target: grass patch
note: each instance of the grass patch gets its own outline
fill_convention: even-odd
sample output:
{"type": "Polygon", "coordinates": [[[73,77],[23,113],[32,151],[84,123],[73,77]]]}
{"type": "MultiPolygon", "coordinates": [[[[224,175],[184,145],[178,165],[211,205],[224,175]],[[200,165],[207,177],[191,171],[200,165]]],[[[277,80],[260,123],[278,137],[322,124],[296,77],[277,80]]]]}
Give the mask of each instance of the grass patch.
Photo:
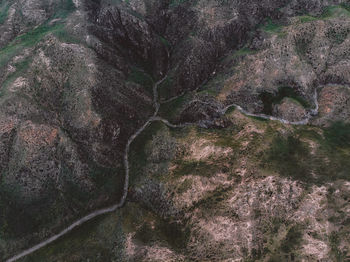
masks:
{"type": "Polygon", "coordinates": [[[318,164],[317,166],[316,164],[317,172],[322,175],[322,176],[325,181],[329,180],[340,179],[350,180],[350,125],[342,122],[335,122],[329,127],[324,130],[324,139],[319,141],[320,145],[318,164]],[[327,159],[327,161],[323,160],[327,159]]]}
{"type": "Polygon", "coordinates": [[[244,47],[240,49],[235,52],[234,51],[233,57],[238,57],[252,54],[256,53],[256,51],[251,49],[247,47],[244,47]]]}
{"type": "Polygon", "coordinates": [[[177,160],[173,162],[179,167],[174,170],[172,175],[176,177],[180,177],[185,175],[194,174],[202,176],[210,177],[216,174],[220,169],[220,165],[217,165],[203,161],[193,161],[181,160],[177,160]]]}
{"type": "MultiPolygon", "coordinates": [[[[65,261],[72,261],[72,258],[83,259],[79,261],[97,261],[111,261],[111,247],[108,242],[104,241],[106,236],[101,236],[99,233],[99,226],[104,223],[108,223],[107,221],[110,215],[102,215],[85,223],[51,244],[24,258],[20,260],[24,262],[45,261],[55,261],[53,260],[59,258],[65,261]]],[[[110,231],[104,232],[109,235],[113,232],[117,233],[117,226],[110,226],[110,231]]],[[[113,224],[118,224],[113,221],[113,224]]]]}
{"type": "Polygon", "coordinates": [[[129,75],[128,76],[127,81],[135,83],[140,85],[144,87],[149,94],[153,94],[153,88],[154,82],[151,76],[141,70],[140,70],[137,68],[133,67],[129,75]]]}
{"type": "Polygon", "coordinates": [[[350,4],[348,3],[342,3],[341,2],[340,7],[348,11],[349,13],[350,11],[350,4]]]}
{"type": "Polygon", "coordinates": [[[164,45],[165,47],[170,48],[171,46],[168,40],[161,36],[159,36],[160,40],[164,45]]]}
{"type": "Polygon", "coordinates": [[[323,8],[321,15],[317,16],[308,15],[298,16],[299,21],[302,23],[306,23],[319,20],[325,20],[338,17],[350,17],[350,4],[345,3],[341,3],[343,4],[337,5],[327,6],[323,8]]]}
{"type": "Polygon", "coordinates": [[[111,196],[116,196],[122,194],[123,189],[124,177],[124,173],[125,173],[123,168],[109,168],[100,166],[95,163],[93,163],[88,166],[90,166],[90,170],[89,175],[94,183],[97,187],[99,190],[99,192],[96,192],[96,197],[98,193],[99,195],[104,194],[111,196]]]}
{"type": "Polygon", "coordinates": [[[164,124],[160,122],[153,122],[135,139],[131,145],[130,150],[129,158],[130,162],[130,185],[135,184],[138,179],[144,175],[143,168],[148,164],[146,149],[147,144],[152,140],[154,134],[156,134],[160,129],[164,128],[164,124]]]}
{"type": "Polygon", "coordinates": [[[248,118],[262,122],[268,122],[269,120],[270,119],[262,118],[264,117],[254,116],[247,116],[248,118]]]}
{"type": "Polygon", "coordinates": [[[179,97],[174,100],[167,103],[161,105],[159,115],[169,120],[170,121],[175,119],[179,114],[183,105],[189,100],[187,95],[184,95],[179,97]]]}
{"type": "Polygon", "coordinates": [[[6,1],[2,1],[2,4],[0,6],[0,25],[4,23],[6,20],[8,16],[8,12],[10,7],[9,3],[6,1]]]}
{"type": "Polygon", "coordinates": [[[38,199],[23,198],[21,191],[24,190],[18,186],[8,185],[1,183],[0,186],[0,205],[1,209],[0,220],[0,233],[4,239],[9,238],[19,238],[38,231],[56,218],[59,214],[55,211],[58,192],[52,181],[47,182],[47,188],[45,196],[38,199]]]}
{"type": "Polygon", "coordinates": [[[289,261],[298,261],[298,254],[297,249],[300,248],[303,239],[303,235],[302,226],[297,224],[291,224],[287,221],[282,218],[273,218],[272,221],[273,225],[270,232],[270,245],[267,249],[262,251],[264,254],[267,250],[267,257],[269,258],[268,262],[289,261]],[[275,238],[281,228],[281,226],[286,224],[290,224],[287,226],[287,233],[285,237],[278,242],[275,238]]]}
{"type": "Polygon", "coordinates": [[[74,9],[75,11],[75,6],[72,0],[61,0],[60,7],[52,17],[45,23],[17,37],[5,47],[0,50],[0,69],[4,66],[16,55],[24,49],[35,46],[38,43],[49,33],[53,33],[62,39],[68,39],[68,33],[65,31],[63,22],[57,24],[51,25],[49,23],[52,19],[61,18],[61,19],[66,18],[74,9]]]}
{"type": "Polygon", "coordinates": [[[298,17],[301,23],[306,23],[311,22],[319,19],[316,19],[318,18],[308,15],[303,15],[305,16],[300,16],[298,17]]]}
{"type": "Polygon", "coordinates": [[[348,4],[344,4],[340,5],[336,5],[328,6],[324,8],[322,13],[320,16],[321,19],[327,19],[331,18],[344,16],[345,17],[350,17],[350,12],[348,4]]]}
{"type": "Polygon", "coordinates": [[[141,242],[142,244],[151,245],[155,243],[160,244],[163,246],[169,246],[177,251],[181,251],[187,244],[189,237],[189,230],[184,224],[171,218],[164,218],[156,214],[144,206],[134,203],[128,203],[122,214],[123,222],[123,228],[125,232],[136,232],[134,237],[136,242],[141,242]]]}
{"type": "Polygon", "coordinates": [[[182,224],[171,221],[171,219],[162,219],[156,216],[154,218],[154,224],[152,225],[148,223],[144,223],[137,231],[135,238],[143,243],[152,245],[154,243],[164,242],[176,250],[179,251],[185,248],[188,241],[189,236],[188,229],[184,228],[182,224]]]}
{"type": "Polygon", "coordinates": [[[333,149],[339,149],[343,148],[350,147],[350,124],[347,124],[343,122],[336,122],[326,129],[324,133],[326,145],[330,148],[333,149]]]}
{"type": "Polygon", "coordinates": [[[62,24],[51,26],[47,24],[44,24],[24,34],[19,36],[15,39],[7,46],[4,48],[0,50],[0,68],[1,68],[7,64],[10,60],[11,59],[21,51],[26,48],[34,46],[42,40],[48,33],[57,31],[58,30],[62,30],[62,29],[64,25],[62,24]]]}
{"type": "Polygon", "coordinates": [[[277,136],[273,139],[272,144],[266,155],[264,160],[264,164],[269,165],[272,169],[277,170],[280,175],[284,176],[291,177],[302,180],[309,180],[311,173],[310,166],[308,162],[310,154],[308,146],[298,138],[291,135],[287,137],[277,136]]]}
{"type": "Polygon", "coordinates": [[[284,26],[282,24],[278,24],[275,22],[270,18],[268,18],[266,24],[262,26],[260,26],[261,29],[266,32],[272,34],[276,34],[280,37],[281,37],[287,34],[285,33],[287,32],[283,32],[283,28],[284,26]]]}
{"type": "Polygon", "coordinates": [[[322,184],[330,181],[334,181],[339,179],[350,180],[350,124],[346,124],[341,122],[336,122],[327,128],[320,130],[321,134],[313,130],[306,127],[302,127],[294,133],[286,137],[278,135],[274,137],[271,145],[265,154],[262,164],[270,169],[275,170],[281,175],[289,177],[306,182],[308,184],[322,184]],[[309,145],[305,140],[314,142],[317,146],[312,154],[309,145]]]}
{"type": "Polygon", "coordinates": [[[204,130],[197,127],[199,133],[198,135],[213,142],[216,146],[225,148],[230,147],[233,149],[239,149],[241,143],[233,138],[235,134],[240,131],[238,131],[238,127],[234,127],[222,129],[212,129],[204,130]]]}
{"type": "Polygon", "coordinates": [[[282,26],[273,22],[271,18],[268,18],[266,24],[261,28],[265,31],[271,33],[279,33],[281,31],[282,27],[282,26]]]}

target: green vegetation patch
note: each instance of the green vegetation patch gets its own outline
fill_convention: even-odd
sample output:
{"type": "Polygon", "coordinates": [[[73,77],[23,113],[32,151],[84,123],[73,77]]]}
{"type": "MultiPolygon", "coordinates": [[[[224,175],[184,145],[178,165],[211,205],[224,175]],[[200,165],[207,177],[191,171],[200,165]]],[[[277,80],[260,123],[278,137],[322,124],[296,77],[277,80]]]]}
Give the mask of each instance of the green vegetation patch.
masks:
{"type": "Polygon", "coordinates": [[[277,23],[270,18],[268,18],[266,23],[264,25],[260,26],[261,29],[266,32],[272,34],[276,34],[281,37],[286,35],[286,32],[283,31],[284,25],[280,24],[277,23]]]}
{"type": "Polygon", "coordinates": [[[247,55],[256,53],[256,51],[251,49],[247,47],[244,47],[240,49],[235,52],[234,53],[234,57],[244,56],[247,55]]]}
{"type": "Polygon", "coordinates": [[[172,47],[171,46],[168,40],[161,36],[159,36],[161,42],[168,48],[172,47]]]}
{"type": "Polygon", "coordinates": [[[187,94],[185,94],[169,102],[165,103],[161,105],[159,115],[169,120],[170,121],[175,120],[177,116],[178,117],[181,112],[181,110],[186,103],[187,102],[190,100],[191,95],[187,94]]]}
{"type": "Polygon", "coordinates": [[[138,68],[133,67],[129,75],[128,76],[127,81],[133,82],[138,84],[144,87],[149,94],[153,94],[153,86],[154,82],[151,76],[143,71],[138,69],[138,68]]]}
{"type": "Polygon", "coordinates": [[[310,153],[307,145],[299,139],[291,135],[287,137],[277,136],[273,139],[271,147],[268,151],[266,156],[264,160],[264,164],[270,165],[273,169],[277,170],[280,174],[284,176],[293,177],[299,179],[307,179],[311,174],[310,166],[308,162],[309,157],[310,153]]]}
{"type": "Polygon", "coordinates": [[[285,253],[290,253],[294,251],[300,245],[302,241],[303,232],[301,228],[301,226],[295,225],[294,225],[290,227],[286,236],[281,243],[281,250],[285,253]]]}
{"type": "MultiPolygon", "coordinates": [[[[10,43],[5,47],[0,50],[0,68],[6,65],[13,57],[26,48],[33,47],[43,39],[47,34],[52,33],[56,34],[59,37],[68,39],[68,33],[65,31],[63,22],[58,23],[51,25],[49,22],[54,19],[58,18],[62,19],[67,17],[71,12],[75,10],[75,6],[72,0],[61,0],[61,3],[58,5],[59,7],[53,16],[45,23],[17,37],[10,43]]],[[[69,39],[72,41],[72,38],[69,39]]]]}
{"type": "Polygon", "coordinates": [[[334,5],[325,7],[320,17],[322,19],[327,19],[337,17],[350,17],[350,13],[349,4],[344,4],[346,3],[339,5],[334,5]]]}
{"type": "MultiPolygon", "coordinates": [[[[224,87],[225,81],[235,73],[231,70],[229,69],[225,72],[220,72],[217,74],[200,88],[200,90],[199,94],[207,94],[216,97],[224,87]]],[[[225,58],[222,62],[225,63],[226,61],[230,61],[236,57],[234,53],[233,55],[225,58]]]]}
{"type": "Polygon", "coordinates": [[[267,32],[274,33],[279,33],[281,31],[282,27],[282,26],[274,22],[273,22],[271,18],[268,18],[266,23],[263,27],[263,30],[267,32]]]}
{"type": "Polygon", "coordinates": [[[168,245],[174,249],[179,251],[185,248],[189,237],[189,233],[186,227],[180,223],[173,221],[170,219],[162,219],[158,216],[154,216],[154,223],[145,223],[138,229],[136,233],[135,238],[145,244],[151,245],[155,243],[163,242],[164,245],[168,245]]]}
{"type": "Polygon", "coordinates": [[[16,55],[25,48],[31,47],[35,45],[41,41],[48,33],[57,31],[62,29],[64,25],[62,24],[58,24],[53,26],[46,24],[38,27],[24,34],[19,36],[14,40],[7,46],[4,48],[0,50],[0,69],[4,66],[16,55]]]}
{"type": "Polygon", "coordinates": [[[257,116],[248,116],[248,118],[258,121],[263,122],[268,122],[269,120],[265,118],[257,116]]]}
{"type": "Polygon", "coordinates": [[[325,20],[340,17],[346,17],[346,18],[350,17],[350,4],[346,3],[343,3],[339,5],[326,6],[322,11],[321,15],[315,16],[308,14],[296,17],[299,19],[300,23],[306,23],[315,21],[320,20],[325,20]]]}
{"type": "Polygon", "coordinates": [[[214,175],[220,171],[221,165],[219,164],[211,163],[204,161],[194,161],[182,160],[178,160],[174,162],[179,167],[174,170],[172,176],[178,177],[186,175],[198,175],[203,176],[210,177],[214,175]]]}
{"type": "Polygon", "coordinates": [[[320,164],[316,166],[318,171],[325,179],[330,180],[337,178],[340,179],[350,180],[350,125],[342,122],[335,122],[329,127],[324,130],[324,139],[318,142],[320,143],[319,160],[320,164]]]}
{"type": "Polygon", "coordinates": [[[322,11],[321,15],[317,16],[308,15],[308,14],[301,16],[298,17],[301,23],[305,23],[314,21],[319,20],[325,20],[334,18],[339,17],[350,17],[350,4],[346,3],[343,3],[339,5],[333,5],[324,7],[322,11]]]}
{"type": "Polygon", "coordinates": [[[0,25],[4,23],[6,20],[8,16],[8,12],[10,7],[9,3],[6,1],[2,1],[2,3],[0,5],[0,25]]]}
{"type": "Polygon", "coordinates": [[[229,147],[235,150],[240,150],[240,142],[234,139],[234,135],[238,133],[240,129],[236,126],[232,126],[234,127],[230,127],[223,129],[205,129],[197,127],[196,128],[197,133],[199,137],[203,137],[211,141],[217,146],[222,147],[224,148],[229,147]]]}
{"type": "Polygon", "coordinates": [[[303,239],[303,226],[299,224],[295,224],[289,221],[282,217],[271,217],[269,223],[267,221],[263,222],[262,228],[264,233],[264,238],[265,248],[261,250],[256,250],[256,256],[252,259],[258,259],[262,257],[267,257],[269,262],[286,261],[299,261],[298,256],[298,250],[301,246],[303,239]]]}
{"type": "Polygon", "coordinates": [[[275,170],[281,175],[297,179],[312,184],[320,184],[339,179],[350,180],[350,165],[349,161],[350,157],[350,124],[340,122],[336,122],[329,127],[319,131],[320,133],[310,130],[306,127],[300,127],[293,133],[287,136],[276,135],[273,140],[263,159],[262,164],[270,169],[275,170]],[[311,141],[318,146],[311,152],[310,145],[306,141],[311,141]]]}
{"type": "Polygon", "coordinates": [[[55,187],[53,182],[48,182],[45,197],[37,198],[24,198],[22,194],[23,189],[18,186],[4,184],[3,181],[0,185],[0,206],[1,210],[0,217],[0,234],[3,239],[22,237],[37,231],[52,221],[56,219],[59,214],[57,203],[56,195],[60,195],[55,187]]]}
{"type": "Polygon", "coordinates": [[[97,187],[99,191],[95,192],[95,198],[99,195],[104,194],[115,197],[117,199],[118,195],[122,194],[124,182],[124,176],[125,172],[123,168],[109,168],[100,166],[95,163],[90,163],[90,170],[89,175],[97,187]]]}
{"type": "Polygon", "coordinates": [[[349,124],[342,122],[336,122],[326,129],[324,133],[326,145],[328,147],[331,149],[337,149],[343,148],[350,147],[350,124],[349,124]]]}
{"type": "Polygon", "coordinates": [[[319,19],[316,19],[318,18],[308,15],[303,15],[305,16],[300,16],[298,17],[301,23],[306,23],[311,22],[319,19]]]}
{"type": "Polygon", "coordinates": [[[117,245],[121,250],[123,247],[123,243],[122,239],[124,236],[119,221],[121,216],[117,215],[102,215],[85,223],[51,244],[20,260],[24,262],[45,261],[112,261],[114,257],[113,254],[113,243],[117,245]]]}
{"type": "Polygon", "coordinates": [[[143,168],[147,165],[148,161],[148,156],[146,151],[146,147],[152,139],[153,135],[163,128],[165,128],[164,124],[160,122],[153,122],[135,139],[131,145],[130,150],[129,158],[130,166],[130,184],[132,185],[136,183],[138,179],[144,176],[143,168]]]}

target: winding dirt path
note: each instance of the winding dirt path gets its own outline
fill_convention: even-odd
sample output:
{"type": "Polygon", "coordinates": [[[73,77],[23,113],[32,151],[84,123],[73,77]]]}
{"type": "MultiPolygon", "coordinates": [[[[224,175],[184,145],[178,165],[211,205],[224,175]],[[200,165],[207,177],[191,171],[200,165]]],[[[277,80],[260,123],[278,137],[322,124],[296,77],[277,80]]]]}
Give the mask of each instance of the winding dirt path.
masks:
{"type": "Polygon", "coordinates": [[[251,113],[247,111],[237,104],[231,104],[227,106],[221,110],[221,114],[225,114],[230,108],[234,107],[238,110],[245,115],[254,117],[258,117],[264,119],[275,121],[278,121],[284,124],[295,125],[307,125],[312,117],[317,115],[319,110],[318,97],[317,91],[316,88],[313,97],[315,108],[308,111],[306,116],[304,119],[295,122],[286,120],[285,119],[272,116],[263,114],[257,114],[251,113]]]}
{"type": "Polygon", "coordinates": [[[30,248],[25,250],[18,254],[6,260],[6,262],[11,262],[15,261],[36,251],[48,245],[71,231],[75,228],[88,221],[98,216],[116,211],[118,209],[124,205],[127,197],[129,184],[129,161],[128,157],[130,149],[132,143],[146,128],[151,122],[161,120],[156,118],[156,116],[158,113],[160,105],[158,101],[158,86],[165,80],[167,76],[166,76],[154,84],[153,90],[154,96],[154,104],[155,110],[153,115],[146,121],[142,127],[141,127],[128,139],[124,153],[124,158],[125,178],[123,190],[123,194],[120,201],[115,205],[97,210],[87,215],[73,223],[59,233],[53,236],[30,248]]]}
{"type": "MultiPolygon", "coordinates": [[[[194,125],[194,123],[185,123],[176,125],[171,123],[167,120],[158,116],[160,105],[158,97],[158,86],[167,78],[167,74],[162,79],[155,83],[153,87],[153,101],[155,110],[153,115],[128,139],[124,153],[124,158],[125,178],[123,190],[123,194],[120,201],[115,205],[97,210],[87,215],[73,223],[59,233],[24,251],[6,260],[6,262],[13,262],[38,250],[48,245],[71,231],[75,228],[92,219],[98,216],[116,211],[124,205],[127,197],[129,184],[129,153],[131,144],[146,128],[151,122],[160,121],[172,128],[182,128],[190,125],[194,125]]],[[[231,104],[219,111],[223,115],[232,107],[236,107],[240,112],[248,116],[259,117],[265,119],[279,121],[285,124],[298,125],[306,125],[312,117],[318,113],[318,109],[317,92],[315,91],[314,97],[315,109],[310,111],[305,119],[297,122],[291,122],[284,119],[262,114],[254,114],[247,111],[237,104],[231,104]]]]}

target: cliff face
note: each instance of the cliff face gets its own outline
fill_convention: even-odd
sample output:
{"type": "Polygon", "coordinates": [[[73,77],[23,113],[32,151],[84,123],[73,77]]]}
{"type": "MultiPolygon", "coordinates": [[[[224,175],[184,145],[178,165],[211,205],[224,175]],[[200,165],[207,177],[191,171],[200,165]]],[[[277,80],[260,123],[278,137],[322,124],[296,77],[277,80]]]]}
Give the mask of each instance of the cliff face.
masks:
{"type": "Polygon", "coordinates": [[[350,94],[349,86],[350,4],[346,1],[294,0],[231,1],[207,0],[192,1],[114,0],[2,0],[0,6],[0,261],[5,259],[48,238],[89,212],[116,202],[120,199],[125,177],[123,158],[127,141],[154,113],[154,97],[161,102],[158,116],[185,128],[171,128],[164,122],[154,122],[132,142],[129,158],[131,180],[127,204],[117,213],[93,221],[49,246],[27,257],[23,261],[300,261],[344,261],[349,255],[349,210],[350,94]],[[159,85],[154,84],[164,78],[159,85]]]}

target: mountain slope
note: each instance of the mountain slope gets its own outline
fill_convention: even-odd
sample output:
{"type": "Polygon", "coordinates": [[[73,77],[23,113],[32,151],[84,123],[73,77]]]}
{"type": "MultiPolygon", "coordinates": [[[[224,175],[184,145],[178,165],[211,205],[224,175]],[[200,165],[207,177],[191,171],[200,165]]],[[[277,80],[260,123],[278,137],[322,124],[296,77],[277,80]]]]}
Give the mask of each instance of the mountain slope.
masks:
{"type": "Polygon", "coordinates": [[[250,261],[344,261],[349,255],[349,232],[348,217],[350,130],[349,122],[350,100],[348,65],[349,59],[350,5],[345,1],[221,1],[83,0],[70,1],[8,0],[0,3],[0,176],[0,258],[6,259],[56,234],[78,219],[102,207],[110,206],[120,201],[125,183],[125,155],[130,167],[130,181],[126,205],[115,213],[97,218],[78,228],[61,239],[22,259],[26,261],[208,261],[243,260],[250,261]],[[129,155],[125,153],[130,138],[135,138],[131,145],[129,155]]]}

